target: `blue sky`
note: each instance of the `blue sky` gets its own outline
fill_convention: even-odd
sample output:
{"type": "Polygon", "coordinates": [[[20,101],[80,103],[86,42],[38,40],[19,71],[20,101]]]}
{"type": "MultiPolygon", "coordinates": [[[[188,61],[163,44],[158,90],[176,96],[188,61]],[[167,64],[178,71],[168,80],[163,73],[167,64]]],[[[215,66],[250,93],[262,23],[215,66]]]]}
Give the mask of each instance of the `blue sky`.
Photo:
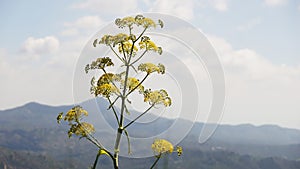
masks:
{"type": "Polygon", "coordinates": [[[0,34],[0,64],[1,92],[0,109],[5,109],[21,105],[31,101],[35,101],[53,105],[68,104],[73,103],[72,86],[72,77],[76,62],[81,50],[92,35],[117,17],[148,12],[158,12],[173,15],[186,20],[205,33],[218,52],[223,65],[226,76],[227,92],[227,98],[226,109],[224,113],[223,122],[232,124],[245,123],[261,124],[268,123],[296,128],[300,128],[299,113],[300,87],[300,2],[295,0],[247,0],[243,1],[225,0],[189,0],[185,1],[175,0],[160,0],[152,1],[148,0],[106,1],[99,0],[73,1],[62,0],[58,1],[17,1],[1,0],[0,5],[0,17],[1,21],[0,34]]]}

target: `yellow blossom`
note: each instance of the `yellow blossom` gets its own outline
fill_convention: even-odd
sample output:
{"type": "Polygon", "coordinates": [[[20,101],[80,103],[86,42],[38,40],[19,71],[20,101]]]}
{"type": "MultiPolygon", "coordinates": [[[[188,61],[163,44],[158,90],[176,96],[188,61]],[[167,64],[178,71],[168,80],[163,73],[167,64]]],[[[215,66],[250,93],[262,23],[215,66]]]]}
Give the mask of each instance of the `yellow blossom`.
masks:
{"type": "Polygon", "coordinates": [[[99,42],[101,44],[103,44],[115,46],[115,45],[129,40],[129,35],[123,33],[119,33],[119,34],[112,36],[114,35],[104,35],[99,42]]]}
{"type": "Polygon", "coordinates": [[[143,63],[138,66],[138,70],[146,72],[149,74],[155,72],[163,74],[165,73],[165,66],[159,63],[160,64],[156,65],[152,63],[143,63]]]}
{"type": "Polygon", "coordinates": [[[84,115],[84,116],[88,116],[88,112],[85,110],[81,108],[83,107],[77,106],[74,107],[67,112],[64,118],[65,121],[69,121],[69,122],[73,121],[77,121],[78,120],[84,115]]]}
{"type": "Polygon", "coordinates": [[[162,89],[160,90],[152,91],[148,89],[144,91],[144,102],[148,102],[151,105],[163,104],[165,107],[170,106],[172,102],[171,103],[171,98],[169,97],[167,92],[166,91],[162,89]]]}
{"type": "Polygon", "coordinates": [[[156,23],[150,18],[145,17],[141,15],[137,15],[135,18],[136,23],[139,27],[140,25],[143,26],[145,28],[154,27],[154,28],[156,27],[156,23]]]}
{"type": "MultiPolygon", "coordinates": [[[[145,28],[154,27],[154,28],[156,27],[156,23],[150,18],[145,17],[142,15],[138,15],[134,18],[135,17],[130,17],[118,18],[115,20],[115,24],[120,28],[129,27],[131,30],[133,26],[135,24],[137,26],[141,26],[145,28]]],[[[163,24],[161,20],[159,20],[158,23],[162,28],[163,26],[163,24]]]]}
{"type": "Polygon", "coordinates": [[[85,137],[89,134],[93,133],[94,132],[95,132],[94,126],[92,124],[84,122],[80,123],[74,124],[71,124],[71,126],[68,132],[69,137],[70,137],[74,134],[78,136],[85,137]]]}
{"type": "Polygon", "coordinates": [[[143,37],[139,43],[140,50],[141,49],[145,49],[150,51],[150,50],[160,53],[158,54],[162,54],[162,49],[161,47],[157,47],[157,45],[147,37],[143,37]]]}
{"type": "Polygon", "coordinates": [[[119,76],[112,73],[106,73],[101,76],[100,77],[97,83],[98,86],[100,86],[104,84],[108,84],[114,82],[120,81],[120,77],[119,76]]]}
{"type": "Polygon", "coordinates": [[[119,18],[115,20],[115,24],[118,26],[120,27],[118,28],[122,28],[126,26],[127,26],[131,28],[134,23],[135,25],[135,18],[131,17],[126,17],[122,19],[119,18]]]}
{"type": "Polygon", "coordinates": [[[173,151],[173,147],[172,143],[171,143],[168,141],[164,139],[156,139],[153,143],[151,147],[155,155],[159,155],[165,153],[172,153],[173,151]]]}
{"type": "Polygon", "coordinates": [[[125,53],[130,54],[131,50],[132,51],[134,55],[135,55],[135,54],[138,50],[138,49],[135,45],[133,46],[133,44],[131,43],[132,42],[126,41],[121,44],[119,44],[119,52],[122,53],[123,53],[123,49],[124,49],[125,53]],[[132,50],[132,45],[133,47],[133,48],[132,50]],[[122,46],[123,43],[123,47],[122,46]]]}
{"type": "Polygon", "coordinates": [[[105,96],[103,97],[108,97],[112,95],[110,94],[117,93],[118,93],[118,89],[112,84],[103,84],[101,85],[96,87],[95,96],[100,95],[105,96]]]}
{"type": "Polygon", "coordinates": [[[108,57],[100,57],[102,58],[98,58],[90,64],[87,64],[85,68],[85,72],[88,73],[89,70],[98,69],[104,69],[104,68],[109,66],[113,66],[114,64],[110,58],[108,57]]]}
{"type": "MultiPolygon", "coordinates": [[[[144,88],[144,86],[139,83],[141,82],[137,79],[132,77],[128,77],[127,82],[127,87],[130,91],[132,90],[137,86],[138,86],[137,89],[139,89],[140,92],[143,92],[144,88]]],[[[122,85],[124,85],[124,82],[122,82],[122,85]]]]}

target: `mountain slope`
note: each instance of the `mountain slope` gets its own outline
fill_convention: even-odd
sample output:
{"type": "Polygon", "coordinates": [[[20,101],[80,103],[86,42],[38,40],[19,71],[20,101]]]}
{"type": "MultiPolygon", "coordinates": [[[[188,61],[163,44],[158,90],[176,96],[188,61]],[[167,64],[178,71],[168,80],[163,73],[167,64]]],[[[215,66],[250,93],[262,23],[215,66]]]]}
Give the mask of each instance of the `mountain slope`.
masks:
{"type": "MultiPolygon", "coordinates": [[[[282,128],[274,125],[255,126],[247,124],[234,126],[228,125],[220,125],[210,140],[204,144],[198,144],[198,136],[204,123],[196,123],[189,134],[180,144],[184,149],[184,155],[181,157],[171,156],[169,165],[175,168],[197,168],[201,166],[203,168],[215,168],[264,169],[268,167],[290,169],[299,168],[299,162],[293,161],[300,158],[300,130],[282,128]]],[[[55,107],[34,103],[30,103],[23,106],[12,109],[0,111],[0,147],[5,147],[0,151],[7,155],[11,156],[11,151],[15,153],[17,162],[10,162],[10,165],[15,164],[21,166],[20,160],[28,153],[38,160],[40,155],[47,159],[44,164],[66,168],[84,168],[92,164],[94,157],[97,152],[96,148],[85,140],[79,140],[76,138],[69,139],[66,133],[67,129],[67,125],[58,125],[56,122],[56,115],[61,111],[66,112],[73,106],[59,106],[55,107]]],[[[137,136],[153,135],[159,133],[172,125],[173,121],[169,119],[160,118],[154,122],[146,125],[142,124],[134,125],[127,129],[132,135],[137,136]]],[[[90,110],[90,114],[88,120],[92,121],[102,136],[106,131],[101,130],[103,120],[112,126],[115,125],[112,112],[107,112],[105,108],[102,113],[104,119],[99,119],[99,109],[90,110]]],[[[148,158],[143,160],[122,158],[122,165],[129,167],[132,163],[141,168],[145,165],[149,165],[154,158],[148,158]]],[[[104,168],[111,165],[110,161],[101,156],[101,161],[104,168]]],[[[84,108],[96,103],[93,101],[89,101],[82,104],[84,108]]],[[[100,99],[100,106],[107,107],[108,105],[100,99]]],[[[182,126],[186,123],[191,123],[189,121],[181,120],[182,126]]],[[[132,111],[132,116],[139,113],[132,111]]],[[[1,163],[6,160],[0,158],[1,163]]],[[[161,165],[168,162],[164,161],[161,165]]]]}

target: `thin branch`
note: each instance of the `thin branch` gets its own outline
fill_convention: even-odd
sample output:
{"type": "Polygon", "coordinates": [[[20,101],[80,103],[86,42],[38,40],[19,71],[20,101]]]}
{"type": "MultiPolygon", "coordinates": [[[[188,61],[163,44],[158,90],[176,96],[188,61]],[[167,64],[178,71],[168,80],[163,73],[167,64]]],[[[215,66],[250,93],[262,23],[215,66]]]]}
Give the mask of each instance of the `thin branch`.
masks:
{"type": "Polygon", "coordinates": [[[141,80],[143,81],[139,81],[141,82],[132,89],[132,90],[127,93],[126,97],[130,95],[128,94],[130,94],[142,84],[146,79],[149,75],[149,73],[145,74],[147,75],[141,80]]]}
{"type": "Polygon", "coordinates": [[[124,49],[124,45],[121,41],[121,46],[123,53],[124,58],[126,62],[125,64],[124,62],[125,65],[128,64],[127,60],[126,59],[126,55],[124,49]]]}
{"type": "Polygon", "coordinates": [[[93,143],[95,145],[99,148],[101,148],[101,145],[100,145],[95,141],[91,139],[91,138],[87,136],[86,139],[93,143]]]}
{"type": "Polygon", "coordinates": [[[112,107],[115,103],[121,96],[119,94],[118,97],[109,105],[108,110],[112,107]]]}
{"type": "Polygon", "coordinates": [[[115,109],[111,101],[109,97],[107,97],[108,101],[109,101],[110,105],[112,105],[111,107],[113,111],[119,127],[120,123],[120,122],[115,109]]]}
{"type": "Polygon", "coordinates": [[[135,67],[131,64],[130,65],[136,73],[138,73],[135,67]]]}
{"type": "Polygon", "coordinates": [[[134,61],[129,65],[132,65],[134,64],[141,59],[147,51],[147,49],[140,55],[142,56],[140,56],[134,61]]]}
{"type": "Polygon", "coordinates": [[[152,104],[148,109],[137,117],[125,126],[124,129],[126,129],[128,127],[137,120],[144,115],[153,107],[154,107],[155,104],[152,104]]]}
{"type": "Polygon", "coordinates": [[[157,158],[153,164],[150,168],[151,169],[153,169],[161,157],[161,154],[158,156],[155,157],[157,158]]]}
{"type": "Polygon", "coordinates": [[[95,160],[93,165],[92,169],[96,169],[96,168],[98,161],[99,158],[101,154],[98,152],[95,160]]]}
{"type": "Polygon", "coordinates": [[[134,42],[138,41],[139,37],[140,39],[141,37],[147,29],[149,27],[146,27],[138,37],[137,39],[136,37],[136,40],[134,42]]]}
{"type": "Polygon", "coordinates": [[[131,154],[131,148],[129,135],[127,131],[127,130],[124,129],[125,134],[127,138],[128,146],[128,154],[131,154]]]}
{"type": "Polygon", "coordinates": [[[76,123],[81,126],[87,135],[86,134],[86,139],[88,139],[90,141],[99,148],[105,149],[104,148],[104,147],[93,135],[89,133],[87,129],[83,126],[79,119],[76,117],[75,120],[76,123]]]}
{"type": "Polygon", "coordinates": [[[118,55],[111,45],[109,45],[110,48],[118,58],[121,62],[125,63],[123,59],[118,55]]]}

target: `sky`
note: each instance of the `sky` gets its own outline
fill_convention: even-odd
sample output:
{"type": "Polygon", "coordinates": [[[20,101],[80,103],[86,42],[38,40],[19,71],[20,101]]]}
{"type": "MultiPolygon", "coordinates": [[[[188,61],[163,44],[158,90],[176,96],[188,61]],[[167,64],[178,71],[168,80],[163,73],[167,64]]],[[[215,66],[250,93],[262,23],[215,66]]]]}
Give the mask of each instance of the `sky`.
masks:
{"type": "Polygon", "coordinates": [[[63,0],[57,1],[40,1],[36,0],[20,1],[1,0],[0,5],[0,77],[1,81],[0,88],[0,110],[11,108],[33,101],[50,105],[59,105],[72,104],[74,100],[73,95],[73,75],[77,60],[82,50],[91,37],[109,23],[113,22],[115,18],[143,13],[156,12],[175,16],[185,20],[204,33],[214,47],[218,54],[224,70],[226,85],[226,104],[221,123],[228,124],[234,124],[249,123],[257,125],[268,124],[275,124],[280,126],[300,129],[300,47],[300,2],[296,0],[246,0],[242,1],[226,0],[157,0],[153,1],[145,0],[110,1],[96,0],[74,1],[63,0]]]}

